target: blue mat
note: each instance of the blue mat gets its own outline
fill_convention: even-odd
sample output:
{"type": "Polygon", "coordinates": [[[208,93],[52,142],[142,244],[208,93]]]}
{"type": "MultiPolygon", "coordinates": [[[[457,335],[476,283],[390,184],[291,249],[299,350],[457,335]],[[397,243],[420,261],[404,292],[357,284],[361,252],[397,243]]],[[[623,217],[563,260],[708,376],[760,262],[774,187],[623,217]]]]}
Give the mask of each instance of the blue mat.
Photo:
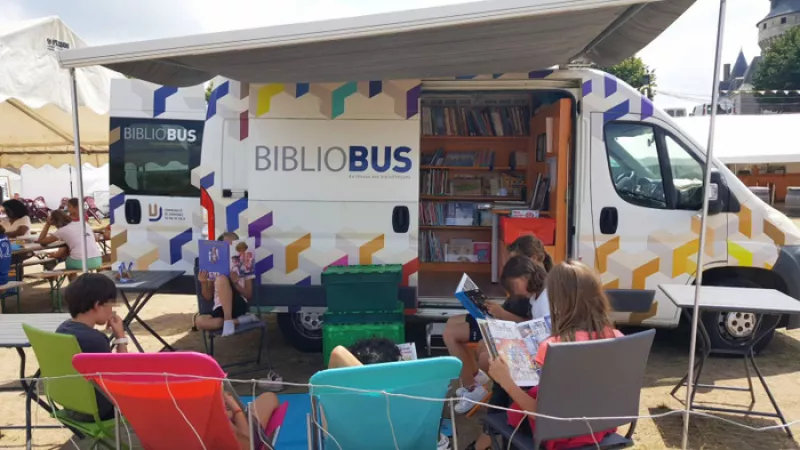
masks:
{"type": "MultiPolygon", "coordinates": [[[[307,450],[308,446],[306,420],[306,416],[311,412],[311,406],[309,394],[282,394],[277,396],[281,402],[288,402],[289,406],[287,410],[287,414],[281,428],[276,447],[282,450],[307,450]]],[[[240,396],[241,400],[246,404],[253,401],[253,396],[240,396]]]]}

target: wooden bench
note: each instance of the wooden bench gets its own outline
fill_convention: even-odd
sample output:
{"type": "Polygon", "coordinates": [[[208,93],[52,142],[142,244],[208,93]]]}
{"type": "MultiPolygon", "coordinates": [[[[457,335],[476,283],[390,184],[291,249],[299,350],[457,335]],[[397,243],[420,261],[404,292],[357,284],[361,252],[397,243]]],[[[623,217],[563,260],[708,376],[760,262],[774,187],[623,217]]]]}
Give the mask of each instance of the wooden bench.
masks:
{"type": "Polygon", "coordinates": [[[20,294],[21,288],[26,284],[20,281],[10,280],[6,284],[0,285],[0,313],[6,312],[5,303],[6,298],[11,297],[16,297],[16,312],[19,313],[20,311],[20,294]]]}
{"type": "Polygon", "coordinates": [[[38,265],[43,265],[52,262],[54,262],[59,261],[55,258],[50,258],[38,259],[37,257],[37,259],[26,261],[22,263],[22,267],[28,267],[38,265]]]}
{"type": "Polygon", "coordinates": [[[50,286],[50,294],[53,307],[53,311],[62,312],[62,297],[60,289],[64,281],[71,275],[76,275],[82,272],[79,270],[56,270],[54,271],[48,271],[27,275],[29,278],[47,281],[50,286]]]}

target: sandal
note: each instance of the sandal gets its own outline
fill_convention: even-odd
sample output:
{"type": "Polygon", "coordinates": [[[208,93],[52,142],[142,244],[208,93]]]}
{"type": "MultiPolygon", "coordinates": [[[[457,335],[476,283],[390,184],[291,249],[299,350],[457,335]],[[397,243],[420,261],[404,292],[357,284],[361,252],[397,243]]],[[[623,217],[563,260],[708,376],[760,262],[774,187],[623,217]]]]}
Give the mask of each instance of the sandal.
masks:
{"type": "Polygon", "coordinates": [[[270,370],[265,377],[262,378],[259,383],[260,387],[267,391],[272,392],[278,392],[283,391],[285,387],[282,383],[283,379],[276,371],[270,370]]]}

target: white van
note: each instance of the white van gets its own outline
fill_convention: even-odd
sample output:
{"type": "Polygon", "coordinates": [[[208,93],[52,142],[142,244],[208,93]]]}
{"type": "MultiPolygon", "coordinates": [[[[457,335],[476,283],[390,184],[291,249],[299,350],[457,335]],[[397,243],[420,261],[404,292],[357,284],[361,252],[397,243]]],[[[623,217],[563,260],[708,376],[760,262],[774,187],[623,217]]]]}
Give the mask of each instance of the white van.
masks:
{"type": "MultiPolygon", "coordinates": [[[[615,77],[596,70],[551,70],[516,73],[528,67],[549,67],[584,55],[601,64],[612,64],[641,49],[689,7],[693,0],[592,2],[498,0],[373,16],[66,51],[58,54],[65,68],[99,64],[148,81],[188,86],[222,73],[234,79],[216,79],[207,106],[193,111],[205,115],[199,166],[192,145],[170,147],[175,163],[159,151],[159,164],[131,161],[136,156],[112,149],[115,223],[112,229],[118,259],[135,259],[141,268],[189,267],[197,252],[196,240],[207,222],[209,237],[229,230],[256,238],[257,271],[262,282],[261,301],[278,313],[282,331],[300,349],[319,349],[325,300],[319,277],[326,266],[345,264],[403,264],[403,298],[407,313],[439,317],[458,310],[452,295],[458,276],[466,271],[492,296],[503,296],[496,282],[503,251],[501,239],[505,213],[523,203],[541,211],[539,224],[547,224],[546,247],[556,261],[574,257],[597,268],[610,295],[621,301],[652,304],[648,312],[617,314],[619,322],[672,328],[680,324],[680,313],[656,288],[661,283],[694,283],[705,151],[647,99],[615,77]],[[130,189],[123,177],[135,174],[170,191],[130,189]],[[128,218],[146,203],[153,223],[128,218]],[[486,75],[442,78],[475,71],[486,75]]],[[[703,281],[708,284],[776,288],[800,299],[800,233],[788,218],[761,202],[721,163],[713,161],[718,196],[710,205],[703,281]]],[[[706,313],[703,318],[717,349],[735,348],[755,328],[753,315],[706,313]]],[[[184,91],[147,85],[154,98],[140,102],[151,118],[169,117],[172,97],[184,91]]],[[[146,90],[142,82],[126,81],[130,93],[112,95],[131,98],[146,90]]]]}

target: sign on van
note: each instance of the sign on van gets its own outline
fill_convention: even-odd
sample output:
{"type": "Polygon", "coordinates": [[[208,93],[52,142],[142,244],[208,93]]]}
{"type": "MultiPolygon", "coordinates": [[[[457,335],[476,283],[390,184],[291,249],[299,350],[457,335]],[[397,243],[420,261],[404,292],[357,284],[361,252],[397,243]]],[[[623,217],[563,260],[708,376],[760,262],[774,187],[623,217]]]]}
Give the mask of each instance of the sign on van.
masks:
{"type": "Polygon", "coordinates": [[[249,157],[248,192],[251,198],[256,199],[260,196],[267,200],[383,201],[417,201],[419,173],[419,123],[415,121],[347,120],[314,120],[265,119],[250,122],[249,157]]]}

